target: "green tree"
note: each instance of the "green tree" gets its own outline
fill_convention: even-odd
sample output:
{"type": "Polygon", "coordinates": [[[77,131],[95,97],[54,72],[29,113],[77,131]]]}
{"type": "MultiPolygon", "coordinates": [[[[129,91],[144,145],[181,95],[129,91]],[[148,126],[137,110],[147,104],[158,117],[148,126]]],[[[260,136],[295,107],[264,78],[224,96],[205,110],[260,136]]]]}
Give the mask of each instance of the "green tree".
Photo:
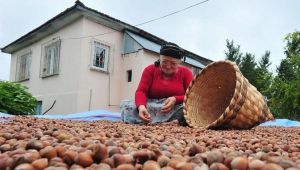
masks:
{"type": "Polygon", "coordinates": [[[295,74],[292,67],[291,68],[292,63],[291,63],[292,61],[289,58],[283,59],[280,64],[278,68],[277,69],[278,77],[283,80],[290,81],[294,79],[295,79],[296,74],[295,76],[294,74],[295,74]]]}
{"type": "Polygon", "coordinates": [[[227,38],[226,42],[226,46],[228,51],[225,51],[226,59],[226,60],[230,60],[231,61],[236,62],[237,65],[239,65],[241,61],[242,57],[243,54],[240,51],[240,47],[239,45],[235,46],[233,40],[229,41],[227,38]]]}
{"type": "Polygon", "coordinates": [[[227,51],[225,51],[226,60],[229,60],[235,62],[239,67],[242,73],[248,80],[252,85],[256,86],[256,67],[255,56],[250,53],[246,53],[244,56],[242,52],[240,52],[240,45],[235,45],[233,40],[229,41],[227,38],[226,43],[227,51]]]}
{"type": "Polygon", "coordinates": [[[287,56],[287,58],[289,58],[293,56],[294,55],[295,55],[299,56],[300,52],[300,33],[299,31],[295,31],[297,32],[289,33],[285,38],[285,39],[287,42],[287,44],[285,48],[285,53],[287,56]]]}
{"type": "Polygon", "coordinates": [[[230,60],[236,62],[240,69],[243,75],[247,78],[249,82],[259,90],[263,95],[268,97],[269,99],[270,95],[268,89],[271,83],[272,79],[272,73],[268,71],[268,67],[271,65],[270,60],[270,53],[271,52],[267,51],[265,53],[260,59],[258,63],[255,60],[255,55],[248,53],[243,54],[240,50],[240,45],[235,45],[233,40],[229,41],[227,38],[226,43],[227,51],[225,51],[225,56],[227,60],[230,60]]]}
{"type": "Polygon", "coordinates": [[[271,65],[270,58],[270,51],[266,51],[265,53],[260,59],[257,66],[256,71],[257,78],[256,79],[256,87],[258,90],[259,91],[269,98],[270,98],[270,94],[268,92],[268,88],[270,87],[272,80],[272,73],[268,70],[270,65],[271,65]]]}
{"type": "Polygon", "coordinates": [[[284,53],[286,54],[286,58],[281,61],[280,65],[277,69],[278,75],[282,80],[290,81],[296,79],[297,77],[297,70],[296,72],[298,66],[297,62],[299,62],[300,46],[300,33],[299,31],[295,31],[297,32],[290,33],[285,37],[285,41],[287,42],[284,53]]]}
{"type": "Polygon", "coordinates": [[[286,58],[281,61],[280,65],[277,70],[277,75],[272,83],[271,87],[269,91],[271,95],[270,108],[273,113],[276,117],[286,118],[300,120],[300,32],[296,31],[287,35],[285,39],[287,43],[285,49],[286,58]]]}
{"type": "Polygon", "coordinates": [[[256,87],[257,85],[256,77],[257,75],[256,67],[257,65],[255,60],[255,56],[254,55],[250,53],[246,53],[243,57],[242,59],[239,67],[243,75],[247,78],[250,83],[256,87]]]}
{"type": "Polygon", "coordinates": [[[30,93],[26,91],[26,88],[19,83],[2,81],[4,82],[0,82],[0,112],[2,112],[15,115],[31,115],[35,113],[36,100],[30,93]]]}

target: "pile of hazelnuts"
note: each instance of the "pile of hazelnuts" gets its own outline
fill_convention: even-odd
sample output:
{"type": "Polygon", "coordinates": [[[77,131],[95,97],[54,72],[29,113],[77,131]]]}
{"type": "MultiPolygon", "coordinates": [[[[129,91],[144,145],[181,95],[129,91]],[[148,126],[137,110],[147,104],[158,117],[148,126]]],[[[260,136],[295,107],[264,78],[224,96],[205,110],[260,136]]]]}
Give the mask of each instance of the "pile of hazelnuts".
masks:
{"type": "Polygon", "coordinates": [[[300,170],[300,128],[268,127],[259,126],[248,130],[208,130],[204,128],[193,128],[180,126],[175,122],[152,125],[136,125],[126,124],[122,122],[102,121],[95,121],[91,122],[64,120],[56,120],[37,118],[27,116],[15,116],[7,118],[0,118],[0,170],[16,169],[17,170],[40,170],[44,169],[48,170],[53,169],[63,170],[67,169],[78,170],[82,169],[93,170],[181,170],[226,170],[230,169],[245,170],[300,170]]]}

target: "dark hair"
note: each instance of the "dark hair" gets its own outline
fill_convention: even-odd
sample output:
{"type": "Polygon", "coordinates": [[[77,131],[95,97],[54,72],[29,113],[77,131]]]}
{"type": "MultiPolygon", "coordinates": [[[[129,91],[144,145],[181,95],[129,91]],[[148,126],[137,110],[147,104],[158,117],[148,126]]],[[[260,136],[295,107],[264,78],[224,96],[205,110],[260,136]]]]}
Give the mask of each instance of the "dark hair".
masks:
{"type": "Polygon", "coordinates": [[[160,65],[160,59],[156,60],[154,63],[155,67],[161,66],[160,65]]]}
{"type": "Polygon", "coordinates": [[[179,59],[183,59],[182,58],[184,55],[184,50],[177,45],[177,44],[169,42],[166,43],[161,46],[160,53],[162,55],[168,56],[179,59]]]}

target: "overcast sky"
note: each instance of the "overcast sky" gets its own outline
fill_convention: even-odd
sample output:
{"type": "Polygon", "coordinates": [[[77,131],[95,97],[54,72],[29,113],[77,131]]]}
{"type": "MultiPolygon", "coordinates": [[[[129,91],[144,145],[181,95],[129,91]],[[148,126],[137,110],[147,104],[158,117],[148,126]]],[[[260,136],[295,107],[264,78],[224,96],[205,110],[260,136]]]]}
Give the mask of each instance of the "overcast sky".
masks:
{"type": "MultiPolygon", "coordinates": [[[[300,0],[210,0],[207,2],[177,14],[138,27],[144,30],[164,39],[175,43],[188,50],[211,60],[221,60],[225,58],[224,52],[226,49],[226,39],[232,40],[241,46],[241,52],[249,52],[256,55],[257,61],[266,50],[272,51],[270,58],[272,63],[271,70],[275,73],[275,67],[279,65],[280,61],[285,57],[283,53],[285,44],[283,40],[286,34],[300,29],[300,0]]],[[[0,0],[0,47],[2,48],[17,39],[44,23],[67,8],[74,5],[75,0],[0,0]]],[[[85,5],[98,11],[102,12],[129,24],[134,25],[159,17],[184,8],[204,0],[81,0],[85,5]]],[[[0,79],[5,80],[9,80],[10,63],[10,54],[0,53],[0,79]]]]}

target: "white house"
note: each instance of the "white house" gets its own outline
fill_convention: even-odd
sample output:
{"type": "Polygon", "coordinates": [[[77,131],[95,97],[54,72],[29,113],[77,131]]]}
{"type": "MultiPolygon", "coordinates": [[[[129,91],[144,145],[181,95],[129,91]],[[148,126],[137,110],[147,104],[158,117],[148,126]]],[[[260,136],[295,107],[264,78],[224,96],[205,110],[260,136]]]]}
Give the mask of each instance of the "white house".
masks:
{"type": "MultiPolygon", "coordinates": [[[[126,99],[134,99],[134,94],[138,84],[143,68],[152,63],[158,59],[160,46],[166,41],[149,33],[93,9],[87,7],[79,1],[76,1],[75,5],[69,8],[35,29],[11,43],[1,49],[2,52],[11,53],[11,60],[10,81],[18,81],[28,87],[30,92],[38,99],[39,112],[50,114],[56,113],[63,114],[73,113],[97,109],[106,109],[117,111],[121,100],[126,99]]],[[[184,64],[192,69],[195,73],[212,61],[207,59],[186,50],[186,52],[184,64]]]]}

